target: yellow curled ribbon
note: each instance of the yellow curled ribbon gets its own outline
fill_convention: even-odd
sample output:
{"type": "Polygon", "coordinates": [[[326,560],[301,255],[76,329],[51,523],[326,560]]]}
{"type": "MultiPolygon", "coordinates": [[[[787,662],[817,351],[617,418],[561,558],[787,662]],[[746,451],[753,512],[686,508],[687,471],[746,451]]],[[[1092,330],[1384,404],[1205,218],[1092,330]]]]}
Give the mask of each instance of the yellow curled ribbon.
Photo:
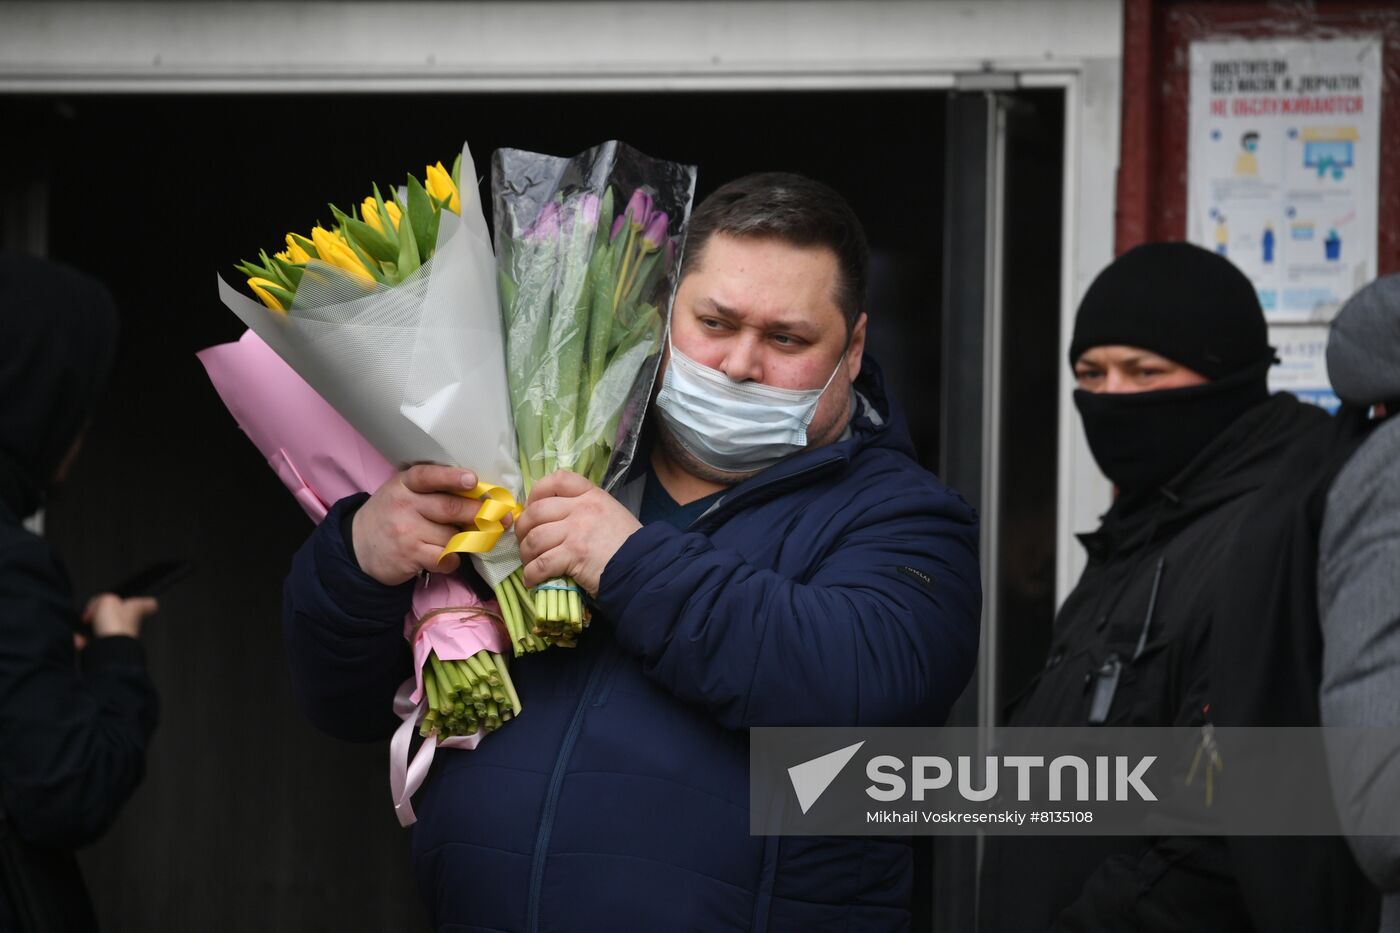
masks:
{"type": "Polygon", "coordinates": [[[508,513],[518,518],[523,508],[506,488],[480,481],[474,489],[457,493],[462,496],[481,501],[481,506],[473,522],[473,527],[452,537],[444,549],[440,558],[453,553],[483,553],[491,551],[505,530],[502,520],[508,513]]]}

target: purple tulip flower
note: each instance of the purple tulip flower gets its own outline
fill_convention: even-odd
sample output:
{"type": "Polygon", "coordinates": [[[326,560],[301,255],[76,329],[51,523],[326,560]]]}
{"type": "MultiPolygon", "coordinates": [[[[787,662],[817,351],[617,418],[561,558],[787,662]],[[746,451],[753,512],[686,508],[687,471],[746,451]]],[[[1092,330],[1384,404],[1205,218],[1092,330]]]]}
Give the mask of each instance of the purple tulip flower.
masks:
{"type": "Polygon", "coordinates": [[[643,189],[636,189],[631,197],[626,208],[626,212],[634,229],[639,231],[645,228],[651,218],[653,211],[653,200],[643,189]]]}
{"type": "Polygon", "coordinates": [[[542,208],[531,225],[526,230],[522,238],[528,242],[541,242],[556,238],[560,228],[560,214],[559,205],[555,202],[551,201],[542,208]]]}
{"type": "Polygon", "coordinates": [[[601,208],[601,198],[595,194],[587,192],[578,199],[577,206],[577,216],[589,231],[597,227],[600,218],[601,208]]]}
{"type": "Polygon", "coordinates": [[[667,239],[669,220],[667,213],[663,211],[657,211],[650,218],[641,236],[643,251],[649,253],[658,250],[667,239]]]}

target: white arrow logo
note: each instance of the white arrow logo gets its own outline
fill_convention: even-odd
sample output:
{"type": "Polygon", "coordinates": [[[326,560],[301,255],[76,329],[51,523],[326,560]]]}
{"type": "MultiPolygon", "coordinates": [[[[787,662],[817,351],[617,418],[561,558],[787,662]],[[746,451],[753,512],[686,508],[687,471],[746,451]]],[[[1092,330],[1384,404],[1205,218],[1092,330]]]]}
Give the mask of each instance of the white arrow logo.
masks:
{"type": "Polygon", "coordinates": [[[803,814],[807,813],[810,808],[820,797],[864,744],[863,741],[791,767],[787,770],[803,814]]]}

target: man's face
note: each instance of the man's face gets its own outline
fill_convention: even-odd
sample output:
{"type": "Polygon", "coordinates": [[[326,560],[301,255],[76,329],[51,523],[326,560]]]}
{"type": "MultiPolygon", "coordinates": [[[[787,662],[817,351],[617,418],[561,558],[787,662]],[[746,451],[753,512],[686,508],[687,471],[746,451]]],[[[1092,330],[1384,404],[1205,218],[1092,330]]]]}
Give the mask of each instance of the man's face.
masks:
{"type": "Polygon", "coordinates": [[[850,386],[860,371],[866,328],[865,314],[860,315],[847,340],[845,319],[836,301],[839,274],[836,254],[824,247],[799,247],[771,238],[739,238],[717,233],[710,238],[698,263],[682,280],[672,309],[672,340],[676,348],[699,363],[725,373],[732,380],[795,389],[822,388],[831,377],[831,385],[822,396],[808,430],[809,446],[820,446],[839,438],[848,417],[850,386]]]}
{"type": "Polygon", "coordinates": [[[1142,348],[1119,345],[1107,345],[1087,349],[1075,363],[1074,371],[1078,388],[1095,393],[1136,393],[1188,387],[1208,382],[1207,377],[1167,358],[1142,348]]]}

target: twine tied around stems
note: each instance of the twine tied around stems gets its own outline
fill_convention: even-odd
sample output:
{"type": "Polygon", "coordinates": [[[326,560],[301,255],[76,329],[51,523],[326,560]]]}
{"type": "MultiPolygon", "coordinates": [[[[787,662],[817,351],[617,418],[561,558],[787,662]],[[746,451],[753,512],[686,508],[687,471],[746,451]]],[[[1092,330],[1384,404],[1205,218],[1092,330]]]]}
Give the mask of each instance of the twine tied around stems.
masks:
{"type": "Polygon", "coordinates": [[[468,618],[482,616],[493,620],[504,626],[506,621],[501,614],[482,605],[474,606],[440,607],[423,614],[415,621],[410,638],[411,643],[416,642],[427,622],[438,616],[452,614],[462,615],[468,618]]]}

